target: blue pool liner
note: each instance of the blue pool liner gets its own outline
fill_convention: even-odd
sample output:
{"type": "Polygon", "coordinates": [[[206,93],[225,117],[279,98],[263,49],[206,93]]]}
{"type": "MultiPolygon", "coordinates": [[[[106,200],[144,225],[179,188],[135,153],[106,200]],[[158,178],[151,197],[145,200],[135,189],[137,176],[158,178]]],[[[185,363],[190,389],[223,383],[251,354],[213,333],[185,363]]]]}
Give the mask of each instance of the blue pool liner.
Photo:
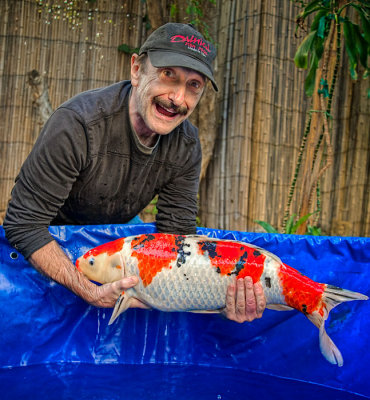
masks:
{"type": "MultiPolygon", "coordinates": [[[[304,315],[296,311],[282,312],[266,310],[262,319],[249,323],[239,324],[214,315],[163,312],[130,309],[119,317],[112,326],[107,326],[112,309],[100,309],[89,305],[62,286],[40,275],[7,241],[0,226],[0,398],[5,399],[160,399],[259,399],[263,398],[284,399],[288,397],[300,399],[359,399],[370,398],[370,352],[369,348],[370,316],[370,301],[358,301],[341,304],[332,311],[326,325],[328,333],[341,351],[344,359],[344,366],[340,368],[327,362],[321,354],[319,347],[318,330],[304,315]]],[[[198,233],[214,237],[240,240],[260,246],[276,254],[286,263],[315,280],[370,295],[370,238],[306,236],[240,232],[198,228],[198,233]]],[[[155,224],[130,224],[126,225],[74,226],[52,226],[49,231],[73,261],[90,248],[117,238],[156,231],[155,224]]]]}

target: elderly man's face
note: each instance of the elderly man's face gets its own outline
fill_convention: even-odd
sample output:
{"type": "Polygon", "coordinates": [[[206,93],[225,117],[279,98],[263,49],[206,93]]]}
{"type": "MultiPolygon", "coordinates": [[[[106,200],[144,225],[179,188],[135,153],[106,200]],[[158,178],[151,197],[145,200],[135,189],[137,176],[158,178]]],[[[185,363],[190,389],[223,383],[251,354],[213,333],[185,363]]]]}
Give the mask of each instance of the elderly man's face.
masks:
{"type": "Polygon", "coordinates": [[[161,134],[169,134],[173,129],[190,116],[198,103],[204,90],[206,79],[199,73],[190,69],[179,67],[173,67],[157,68],[153,67],[148,57],[145,64],[140,69],[140,65],[137,61],[137,56],[133,56],[131,72],[131,80],[133,88],[132,95],[130,102],[130,116],[134,116],[131,120],[137,133],[140,135],[140,128],[144,121],[146,128],[154,133],[161,134]]]}

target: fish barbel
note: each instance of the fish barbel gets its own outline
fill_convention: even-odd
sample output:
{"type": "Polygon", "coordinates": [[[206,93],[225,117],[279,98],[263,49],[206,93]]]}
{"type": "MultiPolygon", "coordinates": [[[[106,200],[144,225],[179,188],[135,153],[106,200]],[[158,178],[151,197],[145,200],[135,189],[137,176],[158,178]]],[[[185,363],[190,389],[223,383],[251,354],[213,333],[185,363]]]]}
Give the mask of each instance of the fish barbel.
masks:
{"type": "Polygon", "coordinates": [[[295,309],[301,312],[319,329],[320,349],[325,358],[332,364],[343,365],[343,359],[339,350],[325,331],[325,322],[331,309],[343,302],[355,300],[368,300],[365,295],[314,281],[284,263],[275,255],[259,247],[247,243],[231,240],[215,239],[197,235],[178,235],[157,233],[137,235],[119,239],[99,246],[90,250],[76,261],[76,266],[89,279],[103,284],[133,275],[139,276],[139,284],[123,292],[117,301],[111,319],[110,324],[129,307],[132,299],[136,298],[151,307],[164,311],[221,312],[225,306],[227,286],[235,279],[251,276],[254,283],[260,280],[266,298],[267,308],[278,310],[290,310],[295,309]]]}

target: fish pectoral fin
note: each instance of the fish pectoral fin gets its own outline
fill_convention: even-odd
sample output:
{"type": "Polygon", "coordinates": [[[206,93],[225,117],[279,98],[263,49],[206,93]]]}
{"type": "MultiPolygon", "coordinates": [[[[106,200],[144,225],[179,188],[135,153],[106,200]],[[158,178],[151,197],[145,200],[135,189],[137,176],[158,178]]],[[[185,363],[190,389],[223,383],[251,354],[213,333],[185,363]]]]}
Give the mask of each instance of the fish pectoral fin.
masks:
{"type": "Polygon", "coordinates": [[[121,313],[125,312],[129,307],[132,301],[132,297],[126,292],[122,292],[117,300],[110,319],[108,325],[111,325],[121,313]]]}
{"type": "Polygon", "coordinates": [[[273,310],[280,311],[290,311],[295,309],[291,307],[286,305],[280,304],[268,304],[267,303],[266,308],[273,310]]]}

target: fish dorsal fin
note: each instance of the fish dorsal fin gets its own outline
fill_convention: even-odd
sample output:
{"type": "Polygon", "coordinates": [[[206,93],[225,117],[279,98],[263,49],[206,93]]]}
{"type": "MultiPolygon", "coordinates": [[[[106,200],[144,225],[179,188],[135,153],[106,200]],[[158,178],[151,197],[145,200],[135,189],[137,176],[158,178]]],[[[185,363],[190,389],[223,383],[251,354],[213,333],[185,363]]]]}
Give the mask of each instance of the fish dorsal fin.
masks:
{"type": "Polygon", "coordinates": [[[201,240],[209,240],[213,239],[205,235],[201,235],[193,234],[191,235],[186,235],[186,238],[203,239],[201,240]]]}
{"type": "Polygon", "coordinates": [[[291,307],[286,305],[280,304],[268,304],[267,303],[266,308],[273,310],[280,311],[290,311],[294,309],[294,308],[291,307]]]}

